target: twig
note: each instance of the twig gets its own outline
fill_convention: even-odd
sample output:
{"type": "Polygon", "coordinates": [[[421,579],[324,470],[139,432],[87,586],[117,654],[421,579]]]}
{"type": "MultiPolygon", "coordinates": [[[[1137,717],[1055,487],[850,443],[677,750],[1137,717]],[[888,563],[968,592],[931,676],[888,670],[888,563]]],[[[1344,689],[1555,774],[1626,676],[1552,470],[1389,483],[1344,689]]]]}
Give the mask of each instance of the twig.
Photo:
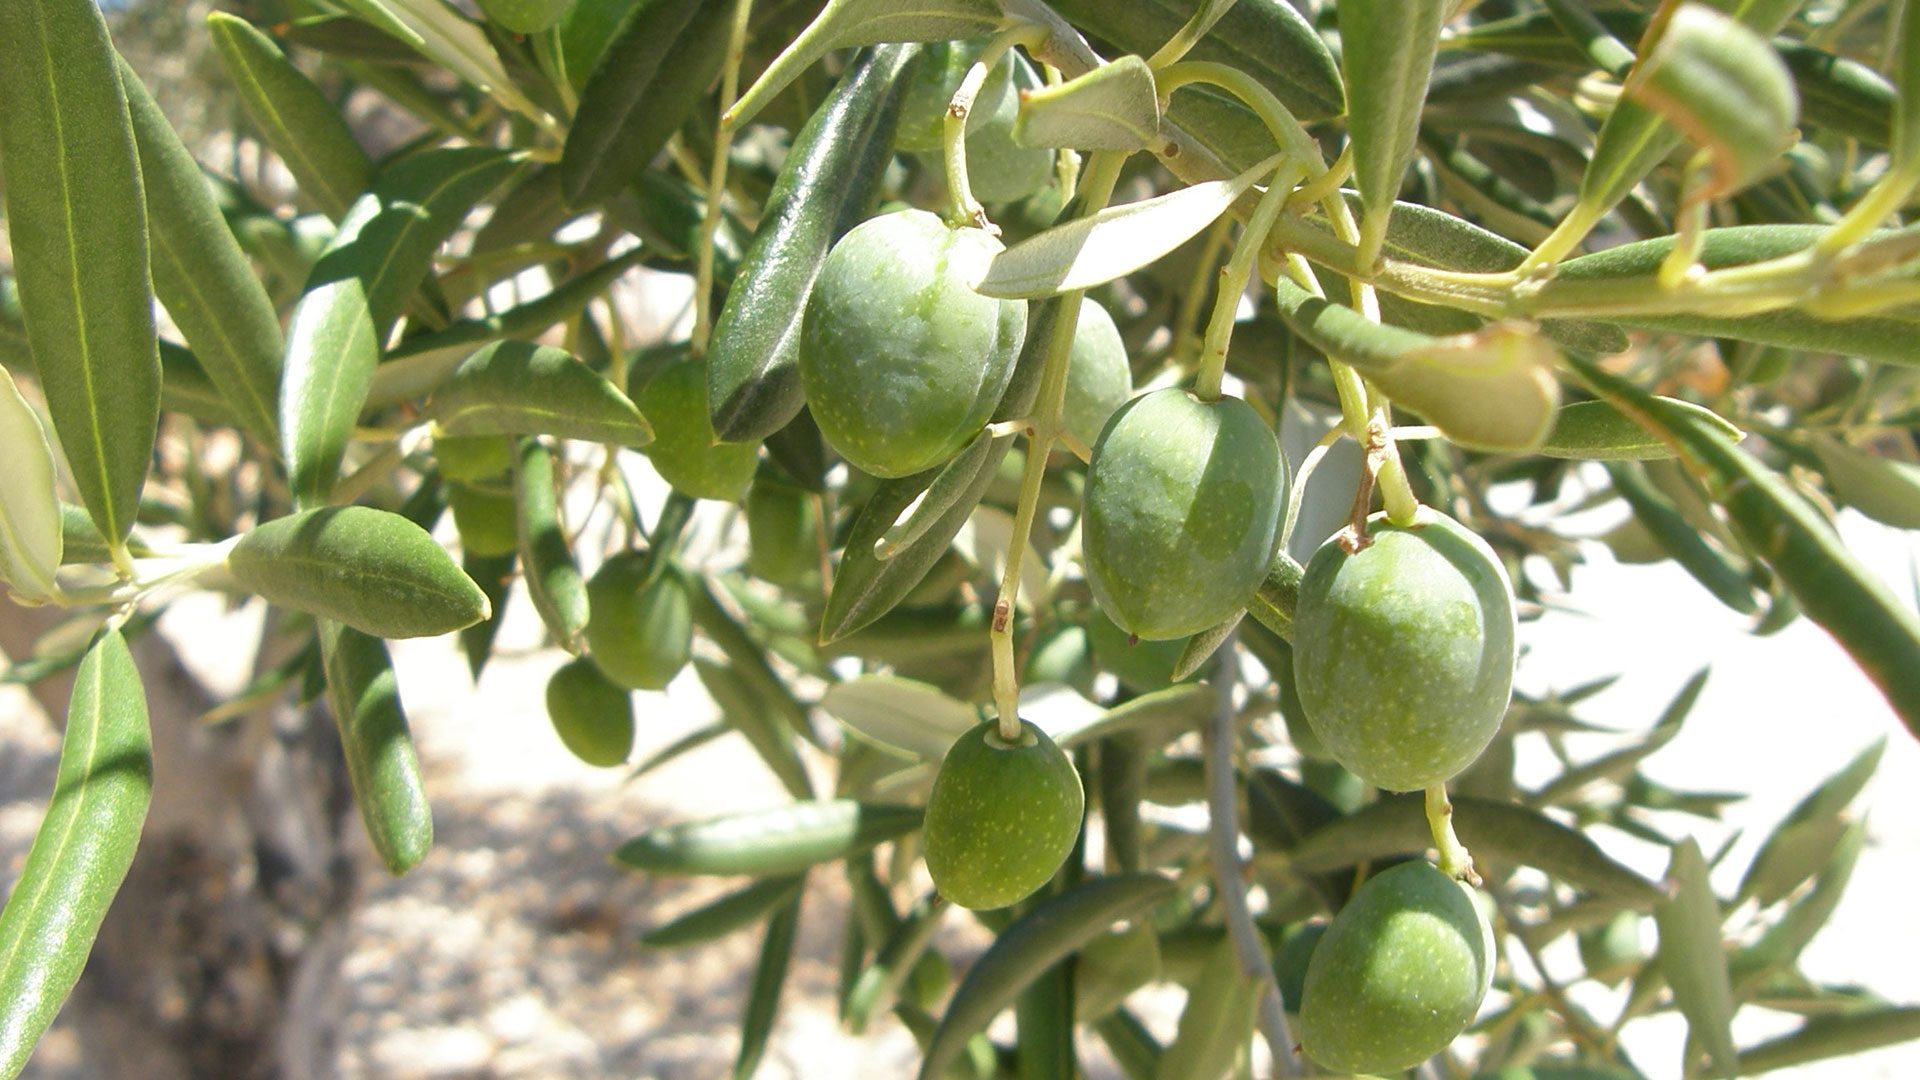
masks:
{"type": "Polygon", "coordinates": [[[1205,767],[1208,792],[1211,856],[1217,893],[1225,914],[1226,925],[1244,977],[1258,984],[1258,1022],[1273,1058],[1276,1077],[1301,1075],[1277,982],[1252,918],[1238,850],[1237,787],[1234,766],[1235,713],[1231,694],[1239,676],[1234,636],[1230,635],[1217,654],[1214,679],[1218,700],[1208,729],[1205,767]]]}

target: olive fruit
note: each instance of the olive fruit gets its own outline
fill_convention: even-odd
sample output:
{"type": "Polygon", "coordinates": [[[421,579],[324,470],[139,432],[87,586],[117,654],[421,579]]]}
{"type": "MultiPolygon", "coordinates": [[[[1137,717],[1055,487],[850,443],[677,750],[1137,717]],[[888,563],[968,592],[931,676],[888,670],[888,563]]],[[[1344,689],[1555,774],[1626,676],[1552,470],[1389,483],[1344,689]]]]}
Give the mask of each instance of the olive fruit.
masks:
{"type": "Polygon", "coordinates": [[[798,488],[763,476],[755,480],[746,498],[746,518],[749,536],[748,569],[755,577],[789,589],[816,589],[820,580],[820,550],[819,515],[812,495],[798,488]]]}
{"type": "Polygon", "coordinates": [[[1418,790],[1454,777],[1472,763],[1496,735],[1509,701],[1515,658],[1516,623],[1511,585],[1496,555],[1481,539],[1444,514],[1423,506],[1411,526],[1397,526],[1378,513],[1367,523],[1371,544],[1351,555],[1336,539],[1323,544],[1309,562],[1300,590],[1293,635],[1295,680],[1301,707],[1314,733],[1337,761],[1370,784],[1391,790],[1418,790]]]}
{"type": "Polygon", "coordinates": [[[1493,943],[1491,928],[1464,886],[1423,860],[1397,865],[1369,879],[1337,915],[1312,951],[1301,992],[1299,1039],[1306,1054],[1325,1069],[1343,1073],[1389,1074],[1412,1067],[1443,1049],[1472,1021],[1490,984],[1493,943]]]}
{"type": "Polygon", "coordinates": [[[1003,908],[1032,894],[1052,878],[1074,846],[1082,820],[1084,794],[1080,778],[1069,756],[1035,725],[1022,720],[1020,737],[1011,743],[1001,738],[997,720],[987,720],[961,736],[947,752],[935,779],[926,807],[924,841],[926,864],[939,893],[958,904],[976,910],[1003,908]]]}
{"type": "Polygon", "coordinates": [[[979,229],[949,229],[937,216],[922,210],[904,210],[867,220],[838,241],[828,254],[805,311],[800,348],[800,365],[806,397],[814,419],[830,445],[854,466],[879,477],[909,476],[947,460],[980,432],[1009,382],[1026,332],[1026,301],[982,297],[968,285],[1000,248],[998,241],[979,229]]]}
{"type": "MultiPolygon", "coordinates": [[[[969,111],[965,137],[970,186],[976,198],[990,204],[1024,199],[1045,187],[1055,168],[1051,150],[1021,146],[1013,141],[1012,129],[1018,114],[1021,92],[1038,89],[1041,82],[1029,63],[1017,53],[1009,50],[986,76],[969,111]]],[[[925,154],[930,168],[941,170],[946,116],[954,93],[986,45],[985,38],[966,41],[937,43],[926,46],[916,73],[903,96],[895,142],[898,149],[925,154]]]]}
{"type": "MultiPolygon", "coordinates": [[[[954,93],[986,43],[986,38],[972,40],[930,43],[922,48],[921,57],[902,95],[895,138],[895,149],[902,151],[936,153],[942,149],[946,116],[954,93]]],[[[1004,65],[997,65],[976,99],[976,107],[969,119],[972,127],[982,115],[979,105],[1004,65]]]]}
{"type": "Polygon", "coordinates": [[[663,690],[690,659],[692,629],[690,596],[687,585],[676,570],[667,567],[651,581],[647,580],[648,559],[642,552],[623,552],[608,559],[588,583],[589,616],[585,632],[590,657],[603,673],[617,685],[631,689],[663,690]]]}
{"type": "Polygon", "coordinates": [[[633,400],[653,428],[654,438],[644,449],[656,472],[675,489],[690,496],[735,503],[745,495],[754,477],[758,458],[759,443],[718,443],[708,410],[708,376],[704,363],[685,356],[665,365],[641,386],[633,400]]]}
{"type": "Polygon", "coordinates": [[[549,717],[564,746],[582,761],[596,767],[611,767],[623,764],[631,754],[636,729],[629,691],[611,682],[590,659],[577,658],[555,670],[546,687],[546,704],[549,717]]]}
{"type": "Polygon", "coordinates": [[[1186,638],[1163,641],[1129,640],[1129,635],[1097,610],[1088,618],[1087,633],[1092,652],[1101,669],[1113,674],[1122,687],[1135,693],[1148,693],[1165,689],[1173,684],[1172,674],[1186,648],[1186,638]]]}
{"type": "Polygon", "coordinates": [[[489,20],[504,29],[517,34],[531,34],[543,31],[559,23],[573,4],[573,0],[479,0],[479,4],[489,20]]]}
{"type": "Polygon", "coordinates": [[[448,485],[447,496],[464,551],[469,555],[483,557],[503,556],[517,549],[516,517],[517,505],[511,490],[503,492],[490,487],[453,483],[448,485]]]}
{"type": "Polygon", "coordinates": [[[1096,442],[1108,419],[1132,394],[1132,374],[1124,344],[1112,317],[1103,306],[1088,297],[1081,304],[1069,361],[1069,371],[1062,416],[1067,430],[1089,448],[1096,442]]]}
{"type": "Polygon", "coordinates": [[[1288,475],[1273,433],[1246,401],[1229,397],[1204,402],[1184,389],[1168,388],[1132,399],[1112,416],[1094,448],[1087,478],[1082,526],[1087,577],[1096,601],[1121,629],[1147,641],[1182,637],[1213,627],[1244,607],[1264,578],[1273,559],[1288,475]]]}
{"type": "Polygon", "coordinates": [[[1301,1009],[1302,991],[1312,956],[1327,931],[1328,924],[1316,921],[1299,924],[1286,935],[1274,959],[1276,981],[1285,1012],[1291,1016],[1297,1015],[1301,1009]]]}

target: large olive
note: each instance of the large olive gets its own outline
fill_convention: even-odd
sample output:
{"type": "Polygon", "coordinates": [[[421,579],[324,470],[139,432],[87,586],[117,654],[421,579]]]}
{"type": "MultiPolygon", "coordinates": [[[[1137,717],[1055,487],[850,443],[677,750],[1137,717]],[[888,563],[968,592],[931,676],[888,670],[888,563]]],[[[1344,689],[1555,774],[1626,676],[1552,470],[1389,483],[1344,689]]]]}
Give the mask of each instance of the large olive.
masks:
{"type": "Polygon", "coordinates": [[[558,668],[550,678],[546,691],[546,704],[550,720],[564,745],[583,762],[600,768],[622,765],[631,754],[636,726],[629,691],[611,682],[590,659],[577,658],[558,668]]]}
{"type": "Polygon", "coordinates": [[[968,285],[1001,246],[981,229],[952,229],[926,210],[904,210],[870,219],[846,234],[829,252],[806,308],[799,362],[808,404],[827,442],[853,465],[876,476],[901,478],[946,461],[980,432],[1008,384],[1026,332],[1026,302],[985,298],[968,285]]]}
{"type": "Polygon", "coordinates": [[[1063,405],[1063,420],[1068,431],[1089,447],[1096,441],[1110,416],[1131,397],[1133,389],[1130,365],[1123,341],[1110,313],[1096,301],[1086,297],[1081,303],[1069,363],[1069,373],[1063,405]]]}
{"type": "Polygon", "coordinates": [[[1245,401],[1230,397],[1204,402],[1184,389],[1169,388],[1134,398],[1112,416],[1094,448],[1086,485],[1083,539],[1088,580],[1097,602],[1121,629],[1148,641],[1183,637],[1215,626],[1245,606],[1265,576],[1274,556],[1279,518],[1288,478],[1274,434],[1245,401]]]}
{"type": "Polygon", "coordinates": [[[1299,1039],[1306,1054],[1325,1069],[1342,1073],[1390,1074],[1412,1067],[1443,1049],[1473,1020],[1489,986],[1494,953],[1491,928],[1474,903],[1466,887],[1422,860],[1395,866],[1368,880],[1333,920],[1311,954],[1301,992],[1299,1039]]]}
{"type": "Polygon", "coordinates": [[[692,632],[691,598],[686,583],[678,572],[669,567],[648,582],[646,555],[636,552],[623,552],[608,559],[588,582],[589,618],[585,632],[590,657],[611,681],[628,689],[663,690],[690,659],[692,632]]]}
{"type": "Polygon", "coordinates": [[[1011,743],[1000,737],[997,720],[989,720],[961,735],[943,759],[927,803],[924,836],[927,867],[940,894],[965,907],[981,910],[1006,907],[1036,892],[1058,871],[1075,844],[1084,810],[1084,792],[1077,772],[1067,754],[1034,724],[1022,720],[1020,737],[1011,743]]]}
{"type": "Polygon", "coordinates": [[[644,449],[658,474],[677,490],[693,497],[737,503],[745,494],[754,477],[758,455],[758,443],[723,443],[716,440],[708,409],[708,376],[704,363],[685,357],[668,363],[642,385],[633,399],[653,428],[655,439],[644,449]]]}
{"type": "Polygon", "coordinates": [[[1329,754],[1368,783],[1392,790],[1419,790],[1457,775],[1477,758],[1498,731],[1510,697],[1515,657],[1516,624],[1511,587],[1504,569],[1486,543],[1445,514],[1423,506],[1411,527],[1395,526],[1378,514],[1368,522],[1369,546],[1353,554],[1331,539],[1310,560],[1300,591],[1293,632],[1294,670],[1302,711],[1329,754]]]}

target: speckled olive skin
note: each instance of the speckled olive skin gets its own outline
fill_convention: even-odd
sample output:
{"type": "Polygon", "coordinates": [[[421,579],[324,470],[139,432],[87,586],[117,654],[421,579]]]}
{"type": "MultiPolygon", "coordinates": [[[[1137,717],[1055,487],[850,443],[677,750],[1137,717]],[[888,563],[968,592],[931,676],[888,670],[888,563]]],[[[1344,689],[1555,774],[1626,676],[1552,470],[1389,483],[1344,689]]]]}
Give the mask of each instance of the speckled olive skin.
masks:
{"type": "Polygon", "coordinates": [[[545,692],[548,715],[565,747],[583,762],[598,767],[613,767],[624,763],[632,752],[635,724],[631,700],[627,691],[606,678],[590,659],[578,658],[559,667],[550,678],[545,692]]]}
{"type": "Polygon", "coordinates": [[[1274,557],[1279,515],[1285,501],[1287,474],[1273,432],[1244,400],[1228,397],[1204,403],[1184,389],[1169,388],[1134,398],[1112,416],[1093,450],[1084,500],[1083,539],[1087,576],[1097,602],[1118,627],[1147,641],[1183,637],[1216,625],[1244,607],[1264,577],[1274,557]]]}
{"type": "Polygon", "coordinates": [[[1368,880],[1338,914],[1312,952],[1301,993],[1299,1036],[1305,1053],[1325,1069],[1341,1073],[1393,1074],[1415,1065],[1443,1049],[1473,1020],[1489,986],[1493,953],[1492,931],[1465,887],[1422,860],[1395,866],[1368,880]]]}
{"type": "Polygon", "coordinates": [[[661,477],[677,490],[694,497],[735,503],[745,496],[754,476],[758,457],[758,443],[717,443],[708,410],[708,377],[705,365],[695,359],[683,358],[671,362],[645,383],[634,401],[653,428],[655,438],[644,450],[661,477]]]}
{"type": "Polygon", "coordinates": [[[617,685],[631,689],[663,690],[690,659],[692,632],[691,602],[685,582],[670,569],[649,583],[645,579],[646,557],[640,552],[623,552],[608,559],[588,582],[589,618],[585,632],[590,657],[605,675],[617,685]]]}
{"type": "Polygon", "coordinates": [[[1074,846],[1084,811],[1084,788],[1070,758],[1042,730],[1023,720],[1021,740],[1011,746],[999,737],[997,720],[988,720],[956,740],[940,766],[926,808],[924,840],[926,863],[938,892],[955,903],[977,911],[1006,907],[1034,893],[1054,875],[1074,846]]]}
{"type": "Polygon", "coordinates": [[[808,404],[826,440],[854,466],[876,476],[892,478],[915,474],[949,459],[983,428],[1009,381],[1025,335],[1026,301],[983,298],[968,285],[1001,246],[980,229],[952,229],[926,210],[906,210],[869,219],[837,242],[827,257],[805,312],[799,362],[808,404]]]}
{"type": "Polygon", "coordinates": [[[1069,373],[1063,404],[1063,419],[1069,432],[1090,448],[1095,443],[1110,416],[1131,397],[1133,389],[1130,365],[1123,341],[1110,313],[1096,301],[1086,298],[1081,304],[1069,362],[1069,373]]]}
{"type": "Polygon", "coordinates": [[[1511,585],[1498,559],[1484,541],[1442,513],[1423,506],[1412,527],[1396,527],[1377,514],[1367,524],[1372,544],[1352,556],[1331,539],[1310,560],[1301,588],[1294,626],[1294,669],[1301,706],[1312,729],[1335,759],[1367,782],[1394,791],[1418,790],[1458,775],[1478,757],[1497,732],[1509,702],[1515,658],[1516,623],[1511,585]]]}

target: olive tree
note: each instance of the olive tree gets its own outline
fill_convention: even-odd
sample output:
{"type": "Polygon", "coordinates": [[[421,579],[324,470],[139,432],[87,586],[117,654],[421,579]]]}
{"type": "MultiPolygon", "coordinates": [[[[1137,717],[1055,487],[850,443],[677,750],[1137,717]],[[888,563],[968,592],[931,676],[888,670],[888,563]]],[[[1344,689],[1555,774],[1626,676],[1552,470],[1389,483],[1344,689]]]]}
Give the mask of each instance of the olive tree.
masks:
{"type": "Polygon", "coordinates": [[[149,716],[126,642],[183,593],[211,590],[274,604],[282,647],[246,698],[325,701],[371,848],[394,875],[432,857],[432,818],[386,641],[456,633],[477,677],[508,599],[533,606],[562,662],[545,699],[556,737],[587,764],[644,773],[715,738],[744,737],[792,803],[647,830],[611,854],[637,874],[729,876],[738,888],[646,935],[660,949],[761,934],[735,1075],[754,1073],[774,1022],[802,904],[831,875],[849,887],[838,1005],[853,1031],[898,1020],[922,1045],[921,1076],[1070,1077],[1097,1046],[1129,1077],[1220,1077],[1262,1058],[1278,1073],[1638,1077],[1619,1035],[1640,1017],[1677,1010],[1689,1031],[1683,1062],[1645,1063],[1656,1075],[1747,1075],[1920,1036],[1920,1010],[1806,978],[1796,961],[1844,891],[1865,833],[1853,807],[1879,749],[1810,789],[1724,896],[1683,816],[1715,817],[1729,796],[1661,787],[1640,770],[1683,724],[1702,682],[1597,758],[1565,750],[1597,681],[1538,698],[1513,691],[1518,638],[1591,547],[1499,507],[1625,505],[1606,543],[1628,560],[1672,559],[1764,635],[1805,616],[1832,634],[1909,728],[1920,732],[1920,618],[1837,539],[1837,509],[1920,528],[1914,333],[1920,241],[1900,220],[1920,178],[1920,23],[1899,0],[1317,0],[827,0],[284,0],[203,26],[242,110],[237,133],[292,179],[278,186],[208,168],[170,124],[88,0],[13,0],[0,6],[0,145],[13,268],[0,293],[0,571],[13,600],[73,616],[14,682],[77,667],[54,797],[0,921],[0,1071],[17,1074],[73,985],[137,845],[151,790],[149,716]],[[722,720],[636,764],[634,701],[693,667],[722,720]],[[645,267],[691,286],[691,330],[643,340],[610,300],[645,267]],[[1629,988],[1618,1014],[1600,1016],[1542,973],[1540,951],[1573,936],[1587,980],[1629,988]],[[1642,877],[1588,835],[1605,825],[1672,851],[1664,882],[1642,877]],[[352,100],[404,118],[405,142],[371,157],[341,107],[352,100]],[[1141,1020],[1132,993],[1161,980],[1188,990],[1170,1043],[1141,1020]],[[1802,1015],[1797,1031],[1741,1047],[1730,1023],[1743,1006],[1802,1015]],[[994,943],[956,967],[935,943],[942,923],[970,918],[994,943]],[[1515,743],[1554,748],[1558,772],[1522,786],[1515,743]],[[628,477],[650,468],[672,494],[646,506],[628,477]],[[1348,440],[1360,466],[1317,471],[1348,440]],[[689,545],[696,519],[731,542],[689,545]],[[987,1035],[1009,1008],[1015,1039],[987,1035]]]}

